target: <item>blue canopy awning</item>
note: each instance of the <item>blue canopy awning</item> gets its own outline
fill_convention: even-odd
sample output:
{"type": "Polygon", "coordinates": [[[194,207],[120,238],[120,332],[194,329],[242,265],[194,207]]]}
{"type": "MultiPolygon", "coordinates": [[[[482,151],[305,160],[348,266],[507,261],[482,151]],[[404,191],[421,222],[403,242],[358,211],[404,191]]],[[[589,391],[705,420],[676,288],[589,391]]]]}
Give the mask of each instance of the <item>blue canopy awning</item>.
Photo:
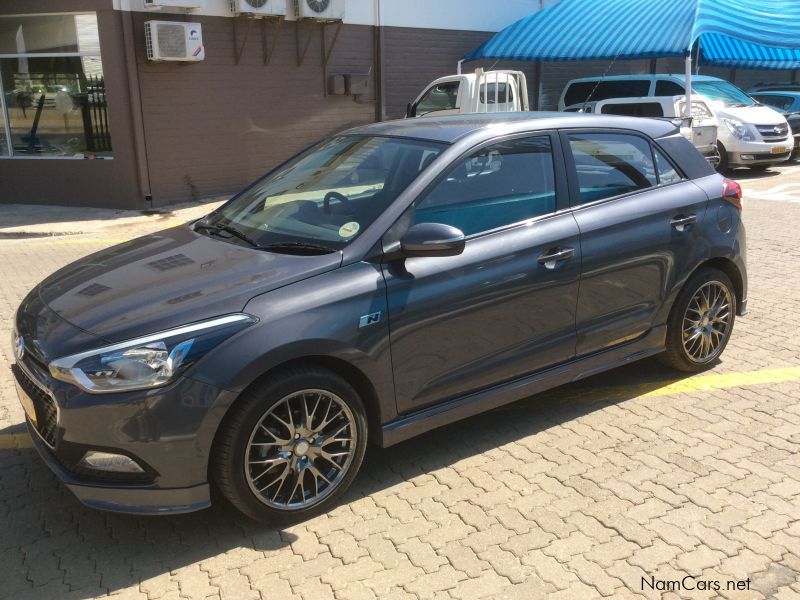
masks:
{"type": "Polygon", "coordinates": [[[525,17],[499,32],[482,45],[465,56],[466,60],[488,59],[562,61],[569,60],[654,58],[686,55],[699,38],[705,61],[732,66],[752,66],[760,68],[793,68],[800,55],[800,2],[780,0],[561,0],[554,5],[525,17]]]}

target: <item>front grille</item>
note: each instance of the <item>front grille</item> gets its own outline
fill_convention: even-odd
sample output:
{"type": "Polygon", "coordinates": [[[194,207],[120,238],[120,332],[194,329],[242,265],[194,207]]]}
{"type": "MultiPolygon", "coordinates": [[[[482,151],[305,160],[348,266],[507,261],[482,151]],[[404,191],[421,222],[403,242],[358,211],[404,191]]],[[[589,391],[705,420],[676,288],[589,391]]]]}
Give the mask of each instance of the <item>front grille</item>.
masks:
{"type": "Polygon", "coordinates": [[[763,140],[767,142],[776,142],[785,140],[788,135],[789,129],[788,124],[785,123],[777,125],[757,125],[756,127],[763,140]]]}
{"type": "Polygon", "coordinates": [[[57,407],[55,402],[51,395],[44,390],[39,383],[35,381],[21,368],[15,364],[12,369],[17,380],[33,402],[37,420],[36,427],[37,431],[50,446],[54,448],[56,441],[56,431],[58,415],[57,407]]]}
{"type": "Polygon", "coordinates": [[[791,152],[785,152],[780,154],[764,153],[758,153],[752,154],[754,160],[779,160],[784,159],[790,156],[791,152]]]}

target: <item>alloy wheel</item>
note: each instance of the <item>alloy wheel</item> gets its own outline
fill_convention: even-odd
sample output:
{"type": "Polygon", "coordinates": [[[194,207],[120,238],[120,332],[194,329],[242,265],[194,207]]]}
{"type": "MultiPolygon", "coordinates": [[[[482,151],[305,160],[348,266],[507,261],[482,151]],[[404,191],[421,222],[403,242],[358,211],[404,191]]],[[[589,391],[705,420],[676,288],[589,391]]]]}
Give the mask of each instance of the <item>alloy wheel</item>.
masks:
{"type": "Polygon", "coordinates": [[[684,314],[682,332],[683,346],[688,358],[697,363],[705,363],[709,362],[718,356],[723,348],[731,330],[732,320],[732,308],[733,304],[730,290],[725,285],[718,281],[708,281],[701,286],[692,297],[684,314]]]}
{"type": "Polygon", "coordinates": [[[271,407],[257,423],[250,436],[245,452],[245,474],[251,490],[260,501],[273,508],[285,511],[305,509],[320,502],[335,490],[349,469],[357,446],[357,427],[353,412],[340,397],[328,391],[316,389],[308,389],[296,392],[283,398],[271,407]]]}

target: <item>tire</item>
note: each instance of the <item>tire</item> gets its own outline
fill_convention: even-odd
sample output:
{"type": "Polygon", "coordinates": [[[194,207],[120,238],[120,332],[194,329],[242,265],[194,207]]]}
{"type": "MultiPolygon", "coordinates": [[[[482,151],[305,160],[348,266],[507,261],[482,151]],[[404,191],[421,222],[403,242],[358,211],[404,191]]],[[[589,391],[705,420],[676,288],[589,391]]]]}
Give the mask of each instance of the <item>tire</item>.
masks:
{"type": "Polygon", "coordinates": [[[362,402],[354,388],[339,375],[323,369],[302,367],[286,370],[258,382],[242,394],[222,423],[213,447],[210,469],[212,482],[229,502],[240,512],[257,521],[284,524],[300,521],[328,510],[352,483],[361,465],[367,444],[367,418],[362,402]]]}
{"type": "Polygon", "coordinates": [[[717,144],[719,155],[719,163],[717,164],[716,171],[722,174],[726,174],[730,171],[730,167],[727,152],[724,146],[718,141],[717,144]]]}
{"type": "Polygon", "coordinates": [[[729,277],[722,271],[712,268],[702,268],[693,275],[680,292],[671,311],[667,324],[666,351],[660,357],[665,364],[677,370],[690,373],[704,370],[713,364],[725,350],[733,330],[736,313],[737,301],[734,287],[729,277]],[[704,304],[711,304],[711,310],[703,313],[703,298],[699,295],[704,292],[711,301],[704,304]],[[718,299],[722,299],[723,303],[714,317],[714,308],[718,299]],[[720,292],[722,296],[715,296],[716,292],[720,292]],[[728,310],[723,310],[726,303],[728,310]]]}

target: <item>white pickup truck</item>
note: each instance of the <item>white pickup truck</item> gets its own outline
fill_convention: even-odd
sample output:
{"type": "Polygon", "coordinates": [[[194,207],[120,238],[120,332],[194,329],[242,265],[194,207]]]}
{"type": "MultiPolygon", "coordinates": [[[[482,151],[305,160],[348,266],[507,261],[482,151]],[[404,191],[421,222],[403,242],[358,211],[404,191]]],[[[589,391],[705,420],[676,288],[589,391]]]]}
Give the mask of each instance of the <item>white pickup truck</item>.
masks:
{"type": "MultiPolygon", "coordinates": [[[[407,105],[406,118],[460,114],[528,111],[529,107],[526,78],[524,72],[508,70],[485,71],[479,68],[472,73],[461,73],[439,78],[429,84],[413,103],[407,105]]],[[[686,138],[693,143],[712,165],[716,166],[720,159],[716,148],[717,120],[707,105],[700,99],[692,101],[692,119],[682,118],[684,97],[669,97],[626,98],[589,102],[582,106],[571,106],[564,110],[665,118],[674,121],[686,138]]]]}

